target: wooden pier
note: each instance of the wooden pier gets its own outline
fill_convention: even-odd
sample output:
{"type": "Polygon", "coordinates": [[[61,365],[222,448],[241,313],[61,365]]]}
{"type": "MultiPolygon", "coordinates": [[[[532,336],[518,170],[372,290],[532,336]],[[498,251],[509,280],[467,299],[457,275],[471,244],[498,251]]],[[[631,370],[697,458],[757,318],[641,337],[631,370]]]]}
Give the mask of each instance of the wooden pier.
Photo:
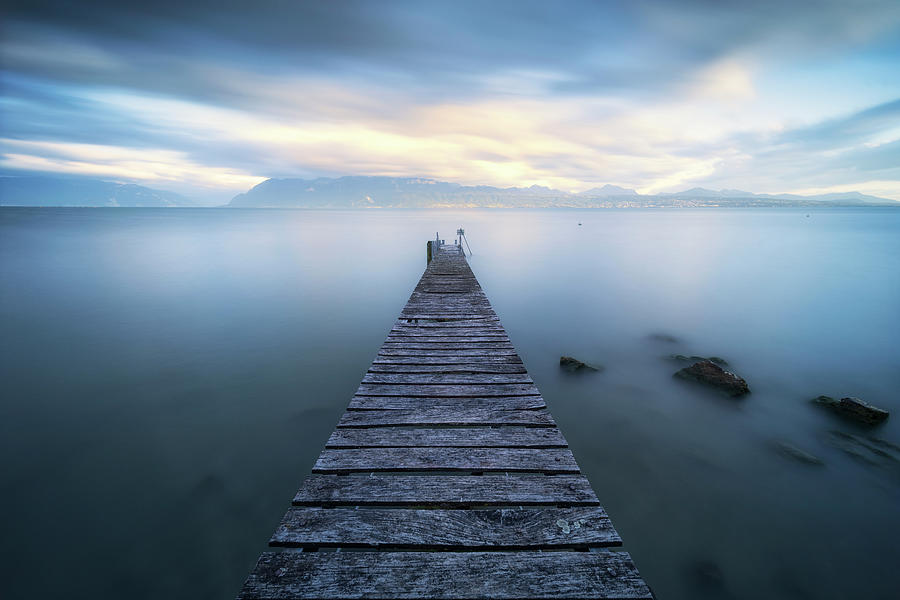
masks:
{"type": "Polygon", "coordinates": [[[449,599],[652,598],[627,552],[609,550],[623,544],[569,448],[458,246],[429,243],[429,265],[325,447],[268,544],[283,551],[263,553],[239,593],[239,599],[449,599]]]}

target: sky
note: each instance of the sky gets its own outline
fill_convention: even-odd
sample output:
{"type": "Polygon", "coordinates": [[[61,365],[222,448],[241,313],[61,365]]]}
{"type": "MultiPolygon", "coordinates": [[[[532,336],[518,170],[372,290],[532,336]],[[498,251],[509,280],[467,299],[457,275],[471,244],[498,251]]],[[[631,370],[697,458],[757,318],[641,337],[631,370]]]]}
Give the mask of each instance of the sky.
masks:
{"type": "Polygon", "coordinates": [[[875,0],[741,2],[694,0],[608,2],[488,1],[247,1],[6,0],[0,11],[0,173],[45,173],[97,177],[181,192],[208,203],[220,203],[270,177],[401,176],[507,187],[541,185],[574,192],[610,183],[652,194],[696,187],[801,194],[854,191],[900,200],[900,2],[875,0]]]}

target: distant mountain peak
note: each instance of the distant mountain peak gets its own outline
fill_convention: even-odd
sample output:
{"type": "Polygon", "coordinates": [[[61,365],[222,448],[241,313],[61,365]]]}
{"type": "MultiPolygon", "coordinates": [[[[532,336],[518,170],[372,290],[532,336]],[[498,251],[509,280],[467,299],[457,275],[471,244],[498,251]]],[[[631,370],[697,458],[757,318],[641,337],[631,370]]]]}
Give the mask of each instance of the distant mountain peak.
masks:
{"type": "Polygon", "coordinates": [[[635,190],[610,184],[605,184],[602,186],[592,188],[579,193],[578,196],[593,197],[629,196],[637,196],[638,194],[635,190]]]}

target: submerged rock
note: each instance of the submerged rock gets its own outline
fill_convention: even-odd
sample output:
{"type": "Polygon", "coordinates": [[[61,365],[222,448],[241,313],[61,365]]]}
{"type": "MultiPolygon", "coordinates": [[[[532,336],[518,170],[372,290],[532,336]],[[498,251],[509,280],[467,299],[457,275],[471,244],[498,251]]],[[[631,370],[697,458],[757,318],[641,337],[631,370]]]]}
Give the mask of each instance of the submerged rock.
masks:
{"type": "Polygon", "coordinates": [[[872,443],[895,452],[900,453],[900,445],[895,444],[881,438],[876,437],[872,436],[868,436],[868,440],[872,443]]]}
{"type": "Polygon", "coordinates": [[[809,465],[819,466],[824,465],[823,461],[817,457],[802,450],[788,443],[781,441],[773,441],[774,449],[784,456],[809,465]]]}
{"type": "Polygon", "coordinates": [[[830,409],[841,416],[868,425],[874,425],[885,421],[889,415],[889,411],[873,406],[856,397],[845,397],[838,400],[828,396],[821,395],[813,399],[812,402],[830,409]]]}
{"type": "Polygon", "coordinates": [[[700,559],[692,561],[685,566],[685,573],[691,581],[693,585],[705,590],[710,591],[716,590],[721,591],[725,589],[725,579],[722,570],[717,563],[711,560],[706,560],[700,559]]]}
{"type": "Polygon", "coordinates": [[[751,392],[745,380],[732,372],[726,371],[716,364],[710,361],[699,361],[688,367],[681,369],[673,375],[679,378],[696,381],[703,383],[722,390],[733,396],[740,396],[751,392]]]}
{"type": "Polygon", "coordinates": [[[865,438],[838,430],[829,431],[828,443],[837,448],[856,461],[868,467],[877,467],[885,472],[894,476],[900,483],[900,451],[896,445],[871,437],[865,438]]]}
{"type": "Polygon", "coordinates": [[[693,355],[689,356],[681,354],[672,354],[669,358],[678,361],[690,362],[707,361],[715,363],[721,366],[728,366],[728,362],[723,358],[716,356],[705,357],[693,355]]]}
{"type": "Polygon", "coordinates": [[[588,364],[569,356],[560,356],[560,367],[570,372],[583,371],[591,371],[598,372],[602,370],[602,367],[596,367],[588,364]]]}
{"type": "Polygon", "coordinates": [[[663,342],[668,343],[679,343],[680,340],[674,336],[668,334],[662,333],[653,333],[648,336],[648,339],[655,341],[663,342]]]}

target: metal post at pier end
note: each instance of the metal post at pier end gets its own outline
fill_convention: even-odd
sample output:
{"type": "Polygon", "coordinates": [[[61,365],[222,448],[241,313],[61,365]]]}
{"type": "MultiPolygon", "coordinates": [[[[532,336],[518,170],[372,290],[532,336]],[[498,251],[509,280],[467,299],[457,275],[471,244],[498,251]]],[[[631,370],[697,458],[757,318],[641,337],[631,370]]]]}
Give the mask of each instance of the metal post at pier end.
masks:
{"type": "Polygon", "coordinates": [[[472,252],[467,240],[464,229],[460,227],[457,231],[458,240],[457,242],[460,248],[460,250],[464,255],[465,253],[462,247],[463,245],[463,241],[465,241],[465,244],[469,251],[469,255],[471,256],[472,252]]]}

